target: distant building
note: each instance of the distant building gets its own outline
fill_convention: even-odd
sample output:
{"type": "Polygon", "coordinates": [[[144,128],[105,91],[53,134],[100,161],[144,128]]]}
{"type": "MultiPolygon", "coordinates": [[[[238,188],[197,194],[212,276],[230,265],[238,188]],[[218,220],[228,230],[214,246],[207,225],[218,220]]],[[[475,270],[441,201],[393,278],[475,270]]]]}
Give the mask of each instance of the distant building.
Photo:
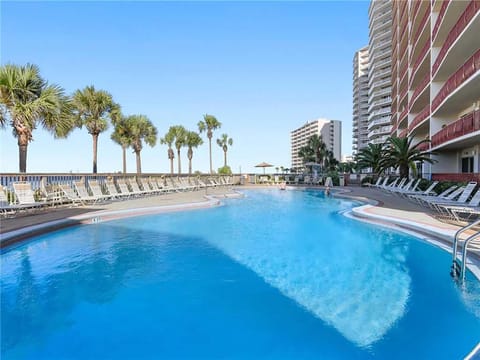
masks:
{"type": "Polygon", "coordinates": [[[429,138],[432,144],[425,143],[422,147],[434,151],[433,158],[439,162],[432,165],[424,163],[422,171],[425,178],[431,174],[432,179],[462,181],[474,180],[480,181],[480,30],[480,7],[478,1],[402,1],[394,0],[393,5],[392,60],[392,108],[393,126],[392,133],[400,137],[413,137],[417,142],[429,138]]]}
{"type": "Polygon", "coordinates": [[[342,155],[342,159],[341,162],[352,162],[354,161],[354,157],[352,155],[348,155],[348,154],[346,155],[342,155]]]}
{"type": "Polygon", "coordinates": [[[368,68],[369,64],[368,51],[368,46],[366,46],[355,53],[353,61],[353,117],[352,121],[353,127],[353,140],[352,147],[353,155],[368,145],[368,68]]]}
{"type": "Polygon", "coordinates": [[[333,152],[335,158],[340,161],[341,159],[341,121],[337,120],[321,119],[308,122],[301,127],[292,131],[291,134],[291,160],[292,162],[291,167],[295,169],[303,168],[303,164],[302,160],[298,155],[299,149],[307,144],[310,137],[316,134],[321,136],[327,147],[327,149],[333,152]]]}

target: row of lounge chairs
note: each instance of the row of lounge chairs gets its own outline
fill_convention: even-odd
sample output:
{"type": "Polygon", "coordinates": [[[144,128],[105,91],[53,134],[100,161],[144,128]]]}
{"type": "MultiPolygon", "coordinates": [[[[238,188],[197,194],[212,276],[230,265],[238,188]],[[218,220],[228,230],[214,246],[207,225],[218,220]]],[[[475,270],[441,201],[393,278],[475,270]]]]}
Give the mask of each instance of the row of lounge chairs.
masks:
{"type": "Polygon", "coordinates": [[[464,186],[453,185],[446,189],[438,195],[434,190],[439,182],[433,181],[425,191],[417,190],[419,184],[422,179],[410,179],[407,183],[407,179],[395,179],[389,183],[389,178],[387,175],[384,179],[380,177],[373,186],[379,189],[402,196],[423,206],[428,207],[444,217],[457,221],[466,220],[473,216],[480,216],[480,189],[475,190],[477,186],[477,182],[472,181],[464,186]]]}
{"type": "Polygon", "coordinates": [[[11,184],[13,192],[8,196],[5,188],[0,185],[0,214],[4,216],[13,215],[22,211],[30,211],[48,206],[67,203],[77,205],[93,204],[110,200],[117,200],[165,193],[180,192],[233,185],[233,178],[229,177],[193,178],[172,177],[164,178],[139,178],[119,178],[115,181],[111,179],[101,183],[97,180],[92,179],[87,182],[77,181],[52,184],[45,186],[35,194],[31,182],[15,182],[11,184]],[[37,201],[34,195],[40,196],[41,200],[37,201]]]}

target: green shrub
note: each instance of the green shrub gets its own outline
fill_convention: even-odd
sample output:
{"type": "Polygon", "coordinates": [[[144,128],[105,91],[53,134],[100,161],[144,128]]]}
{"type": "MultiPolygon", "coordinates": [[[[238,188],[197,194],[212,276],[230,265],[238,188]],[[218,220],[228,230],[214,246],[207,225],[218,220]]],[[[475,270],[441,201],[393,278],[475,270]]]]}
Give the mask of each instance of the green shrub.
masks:
{"type": "Polygon", "coordinates": [[[339,177],[338,172],[334,171],[329,171],[326,176],[327,177],[331,177],[333,185],[335,186],[339,186],[340,182],[340,181],[339,177]]]}
{"type": "Polygon", "coordinates": [[[431,184],[432,182],[426,179],[421,179],[421,180],[417,188],[417,190],[425,191],[431,184]]]}
{"type": "Polygon", "coordinates": [[[223,175],[231,175],[232,173],[231,168],[229,166],[225,166],[218,169],[218,174],[223,175]]]}
{"type": "Polygon", "coordinates": [[[467,184],[464,182],[459,182],[447,181],[443,181],[438,183],[434,190],[438,195],[450,187],[454,185],[459,186],[464,186],[467,184]]]}

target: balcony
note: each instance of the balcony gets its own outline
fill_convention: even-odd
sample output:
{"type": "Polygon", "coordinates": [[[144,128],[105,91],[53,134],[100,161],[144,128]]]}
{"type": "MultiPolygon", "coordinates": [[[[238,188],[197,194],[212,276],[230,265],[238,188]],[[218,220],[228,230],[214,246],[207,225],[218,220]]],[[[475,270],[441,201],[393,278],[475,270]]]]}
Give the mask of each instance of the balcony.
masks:
{"type": "Polygon", "coordinates": [[[382,107],[391,104],[391,100],[392,100],[390,96],[389,96],[373,102],[369,105],[369,112],[373,110],[373,109],[377,107],[382,107]]]}
{"type": "MultiPolygon", "coordinates": [[[[472,0],[460,17],[457,22],[450,31],[432,67],[432,74],[435,76],[447,54],[461,34],[480,10],[480,2],[472,0]]],[[[468,39],[464,39],[465,47],[471,49],[475,48],[471,46],[478,41],[478,35],[480,31],[480,19],[470,32],[468,39]]],[[[460,59],[465,55],[460,56],[465,53],[465,49],[459,49],[460,59]]]]}
{"type": "Polygon", "coordinates": [[[430,112],[430,104],[427,104],[421,112],[417,114],[409,125],[408,128],[409,132],[411,132],[419,125],[425,120],[429,118],[430,112]]]}
{"type": "Polygon", "coordinates": [[[429,62],[425,62],[426,57],[427,59],[427,54],[429,54],[431,45],[430,40],[430,38],[429,38],[418,56],[412,68],[411,73],[412,74],[409,80],[409,86],[411,87],[415,81],[417,77],[417,73],[421,75],[423,73],[426,71],[430,72],[429,66],[429,62]],[[426,66],[419,66],[425,64],[426,66]]]}
{"type": "MultiPolygon", "coordinates": [[[[464,83],[471,78],[474,78],[476,73],[480,72],[480,48],[476,53],[467,60],[462,67],[461,67],[453,74],[449,77],[432,102],[432,113],[436,111],[447,99],[453,93],[464,83]]],[[[470,101],[478,97],[478,82],[473,81],[468,84],[468,88],[464,89],[463,93],[468,94],[460,101],[456,101],[455,105],[450,107],[450,111],[452,112],[466,107],[470,101]]]]}
{"type": "Polygon", "coordinates": [[[368,133],[368,138],[371,138],[380,135],[390,134],[392,127],[393,126],[389,125],[387,126],[383,126],[379,128],[373,130],[368,133]]]}
{"type": "Polygon", "coordinates": [[[480,130],[480,110],[475,110],[452,123],[446,126],[434,135],[432,137],[432,148],[438,147],[446,143],[458,138],[475,132],[480,130]]]}
{"type": "Polygon", "coordinates": [[[399,131],[398,137],[406,137],[408,130],[409,129],[403,129],[400,133],[399,131]]]}
{"type": "MultiPolygon", "coordinates": [[[[437,18],[438,21],[434,24],[431,24],[433,28],[437,27],[435,34],[432,33],[432,41],[434,47],[441,47],[445,41],[450,31],[458,20],[461,15],[465,10],[471,0],[458,1],[454,0],[448,0],[443,11],[442,16],[437,18]]],[[[442,11],[441,7],[439,11],[442,11]]]]}
{"type": "Polygon", "coordinates": [[[369,122],[368,123],[368,130],[372,130],[371,129],[381,125],[389,124],[391,121],[391,117],[389,116],[384,116],[380,118],[369,122]]]}
{"type": "Polygon", "coordinates": [[[432,37],[434,40],[437,34],[441,23],[445,14],[447,8],[450,2],[450,0],[444,0],[442,3],[442,5],[433,29],[432,33],[432,37]]]}
{"type": "Polygon", "coordinates": [[[420,151],[424,151],[422,152],[430,150],[430,143],[428,142],[426,142],[421,144],[416,148],[420,151]]]}
{"type": "Polygon", "coordinates": [[[410,42],[415,45],[414,46],[415,48],[418,38],[419,40],[420,35],[424,30],[426,26],[427,22],[430,17],[430,11],[431,7],[430,4],[429,4],[426,9],[421,21],[417,28],[413,37],[413,40],[410,42]]]}
{"type": "Polygon", "coordinates": [[[430,75],[428,72],[426,75],[415,89],[411,98],[410,105],[410,109],[413,109],[416,101],[417,101],[420,96],[424,91],[426,89],[430,82],[430,75]]]}

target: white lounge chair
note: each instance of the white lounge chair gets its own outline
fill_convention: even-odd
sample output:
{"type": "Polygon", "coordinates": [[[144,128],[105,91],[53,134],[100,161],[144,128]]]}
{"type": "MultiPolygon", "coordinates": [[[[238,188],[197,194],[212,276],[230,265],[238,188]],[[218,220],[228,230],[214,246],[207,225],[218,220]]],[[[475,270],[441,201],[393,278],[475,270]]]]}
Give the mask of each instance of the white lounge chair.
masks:
{"type": "Polygon", "coordinates": [[[457,200],[455,202],[453,199],[449,199],[445,201],[435,201],[429,202],[430,206],[436,210],[441,211],[440,205],[456,205],[461,206],[465,204],[470,196],[477,185],[477,183],[475,182],[469,182],[467,185],[459,195],[457,200]]]}
{"type": "Polygon", "coordinates": [[[465,187],[460,187],[458,188],[448,195],[444,197],[428,197],[424,199],[422,199],[422,204],[428,206],[433,209],[434,209],[434,204],[437,203],[449,203],[455,199],[460,196],[460,195],[465,189],[465,187]]]}
{"type": "Polygon", "coordinates": [[[117,199],[128,196],[130,195],[126,194],[128,195],[123,194],[117,190],[117,188],[113,180],[107,180],[105,183],[106,188],[112,200],[113,199],[117,199]]]}
{"type": "Polygon", "coordinates": [[[12,183],[12,187],[13,187],[17,203],[26,209],[30,208],[31,209],[35,209],[44,207],[48,203],[44,202],[37,202],[34,197],[34,192],[31,183],[26,181],[16,182],[12,183]]]}
{"type": "Polygon", "coordinates": [[[432,198],[436,198],[441,199],[439,198],[444,198],[454,191],[454,190],[458,188],[458,186],[454,185],[452,185],[441,193],[435,196],[434,194],[433,196],[426,194],[428,195],[413,195],[409,196],[410,199],[416,201],[421,204],[421,202],[425,199],[432,198]]]}
{"type": "Polygon", "coordinates": [[[110,199],[112,196],[107,194],[104,194],[98,181],[96,180],[89,180],[88,185],[94,197],[96,197],[100,200],[99,201],[110,199]]]}
{"type": "Polygon", "coordinates": [[[73,205],[77,205],[80,204],[84,205],[85,204],[83,200],[81,198],[70,185],[60,183],[59,186],[64,195],[68,200],[72,202],[73,205]]]}
{"type": "MultiPolygon", "coordinates": [[[[418,185],[419,184],[410,191],[402,192],[399,194],[406,197],[410,196],[421,195],[429,196],[432,195],[436,195],[436,194],[433,190],[438,183],[438,181],[434,181],[434,182],[430,184],[430,185],[425,191],[421,191],[415,190],[418,185]]],[[[420,179],[419,179],[418,183],[422,180],[420,179]]]]}
{"type": "Polygon", "coordinates": [[[463,206],[451,205],[439,205],[440,208],[445,211],[446,214],[459,222],[461,217],[459,214],[467,215],[465,219],[469,219],[473,215],[480,215],[480,190],[479,188],[472,197],[470,201],[463,206]]]}
{"type": "Polygon", "coordinates": [[[88,191],[84,182],[80,181],[74,181],[73,184],[76,191],[81,200],[86,203],[92,202],[90,203],[95,203],[101,200],[102,198],[92,195],[90,195],[88,191]]]}

